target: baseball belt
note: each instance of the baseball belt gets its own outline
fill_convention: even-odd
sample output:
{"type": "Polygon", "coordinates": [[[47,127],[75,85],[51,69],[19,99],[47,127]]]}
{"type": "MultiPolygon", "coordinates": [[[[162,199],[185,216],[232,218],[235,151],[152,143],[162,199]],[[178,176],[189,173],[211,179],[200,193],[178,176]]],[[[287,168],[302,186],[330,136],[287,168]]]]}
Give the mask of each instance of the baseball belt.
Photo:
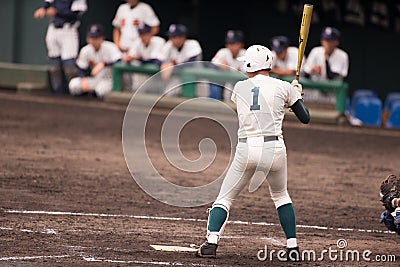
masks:
{"type": "MultiPolygon", "coordinates": [[[[278,136],[264,136],[264,142],[275,141],[279,140],[278,139],[278,136]]],[[[239,138],[238,141],[242,143],[246,143],[247,141],[247,137],[243,138],[239,138]]]]}

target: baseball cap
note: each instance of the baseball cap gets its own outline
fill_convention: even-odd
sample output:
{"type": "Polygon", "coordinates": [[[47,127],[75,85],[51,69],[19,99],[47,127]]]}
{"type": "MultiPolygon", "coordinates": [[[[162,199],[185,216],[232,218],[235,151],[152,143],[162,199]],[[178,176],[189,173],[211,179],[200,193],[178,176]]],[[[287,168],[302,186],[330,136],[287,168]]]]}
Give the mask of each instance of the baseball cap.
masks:
{"type": "Polygon", "coordinates": [[[236,43],[239,42],[243,42],[244,38],[244,35],[242,31],[238,30],[230,30],[226,32],[225,43],[230,44],[236,43]]]}
{"type": "Polygon", "coordinates": [[[140,23],[137,28],[137,29],[140,35],[141,34],[147,33],[151,31],[152,27],[144,23],[140,23]]]}
{"type": "Polygon", "coordinates": [[[289,47],[289,39],[285,36],[276,36],[271,39],[271,49],[277,53],[279,53],[283,51],[288,47],[289,47]]]}
{"type": "Polygon", "coordinates": [[[272,53],[267,47],[260,45],[251,45],[246,51],[244,56],[240,57],[236,59],[244,62],[244,70],[247,72],[255,72],[261,70],[267,69],[271,69],[272,67],[273,57],[272,53]]]}
{"type": "Polygon", "coordinates": [[[187,35],[187,27],[185,25],[181,24],[171,24],[168,29],[167,34],[168,37],[185,36],[187,35]]]}
{"type": "Polygon", "coordinates": [[[104,35],[104,27],[102,25],[98,24],[93,24],[89,26],[87,33],[87,37],[96,38],[105,36],[104,35]]]}
{"type": "Polygon", "coordinates": [[[322,32],[321,35],[321,39],[328,40],[339,40],[341,34],[339,30],[333,27],[325,27],[322,32]]]}

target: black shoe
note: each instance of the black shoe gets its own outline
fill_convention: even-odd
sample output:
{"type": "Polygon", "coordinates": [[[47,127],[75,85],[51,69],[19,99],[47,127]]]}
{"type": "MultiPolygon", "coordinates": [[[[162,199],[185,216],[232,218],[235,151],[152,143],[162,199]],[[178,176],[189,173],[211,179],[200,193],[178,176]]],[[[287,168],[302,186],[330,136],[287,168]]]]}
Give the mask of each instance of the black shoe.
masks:
{"type": "Polygon", "coordinates": [[[296,247],[292,248],[287,248],[286,251],[287,257],[287,261],[300,261],[300,254],[299,247],[296,247]]]}
{"type": "Polygon", "coordinates": [[[216,256],[216,251],[218,246],[217,244],[209,243],[207,241],[205,242],[204,242],[196,252],[196,257],[211,258],[215,258],[216,256]]]}

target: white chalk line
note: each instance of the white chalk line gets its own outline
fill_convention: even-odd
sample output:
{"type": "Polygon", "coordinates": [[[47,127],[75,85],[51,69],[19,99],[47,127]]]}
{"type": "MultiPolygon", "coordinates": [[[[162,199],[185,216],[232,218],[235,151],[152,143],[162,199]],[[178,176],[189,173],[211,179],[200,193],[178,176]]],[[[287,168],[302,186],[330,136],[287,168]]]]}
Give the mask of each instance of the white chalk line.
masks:
{"type": "Polygon", "coordinates": [[[100,262],[115,263],[136,264],[154,265],[165,266],[192,266],[205,267],[209,267],[213,266],[214,267],[218,265],[208,265],[196,263],[188,263],[174,262],[154,261],[148,261],[128,260],[112,260],[100,258],[90,257],[82,257],[85,261],[90,262],[100,262]]]}
{"type": "Polygon", "coordinates": [[[43,259],[60,258],[65,258],[72,257],[69,255],[62,255],[54,256],[51,255],[47,256],[23,256],[5,257],[0,257],[0,261],[18,261],[28,260],[43,259]]]}
{"type": "MultiPolygon", "coordinates": [[[[208,222],[204,219],[184,218],[175,217],[153,216],[136,215],[118,214],[94,213],[73,212],[53,211],[40,211],[18,210],[2,210],[0,212],[14,214],[26,214],[49,215],[72,216],[95,217],[103,217],[126,218],[153,220],[180,221],[189,222],[208,222]]],[[[328,227],[324,226],[308,225],[304,225],[298,224],[297,228],[309,229],[325,231],[332,230],[330,231],[347,232],[355,232],[378,233],[393,234],[393,232],[381,230],[369,229],[343,228],[328,227]]],[[[250,225],[267,226],[279,226],[278,224],[265,222],[234,221],[227,221],[228,224],[250,225]]]]}
{"type": "MultiPolygon", "coordinates": [[[[196,266],[200,267],[217,266],[215,265],[208,265],[192,263],[171,262],[155,261],[149,261],[127,260],[114,260],[102,258],[98,258],[90,256],[85,256],[81,255],[82,260],[89,262],[102,262],[113,263],[136,264],[150,265],[169,266],[196,266]]],[[[41,259],[49,259],[70,258],[74,256],[68,255],[49,255],[47,256],[22,256],[4,257],[0,257],[0,261],[23,261],[41,259]]]]}
{"type": "Polygon", "coordinates": [[[56,235],[57,233],[58,232],[54,229],[46,229],[42,231],[33,230],[27,229],[21,229],[5,227],[0,227],[0,230],[17,231],[28,233],[34,233],[47,234],[56,235]]]}

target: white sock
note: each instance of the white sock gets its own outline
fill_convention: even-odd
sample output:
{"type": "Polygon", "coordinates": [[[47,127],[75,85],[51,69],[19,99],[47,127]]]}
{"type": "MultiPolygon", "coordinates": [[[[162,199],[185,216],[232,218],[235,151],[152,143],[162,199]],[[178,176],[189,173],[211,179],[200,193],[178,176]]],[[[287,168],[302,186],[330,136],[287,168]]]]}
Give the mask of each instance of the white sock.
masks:
{"type": "Polygon", "coordinates": [[[208,243],[217,244],[218,240],[218,237],[220,237],[216,234],[210,233],[207,238],[207,241],[208,243]]]}
{"type": "Polygon", "coordinates": [[[287,239],[287,248],[294,248],[298,246],[297,243],[297,239],[295,238],[291,238],[287,239]]]}

